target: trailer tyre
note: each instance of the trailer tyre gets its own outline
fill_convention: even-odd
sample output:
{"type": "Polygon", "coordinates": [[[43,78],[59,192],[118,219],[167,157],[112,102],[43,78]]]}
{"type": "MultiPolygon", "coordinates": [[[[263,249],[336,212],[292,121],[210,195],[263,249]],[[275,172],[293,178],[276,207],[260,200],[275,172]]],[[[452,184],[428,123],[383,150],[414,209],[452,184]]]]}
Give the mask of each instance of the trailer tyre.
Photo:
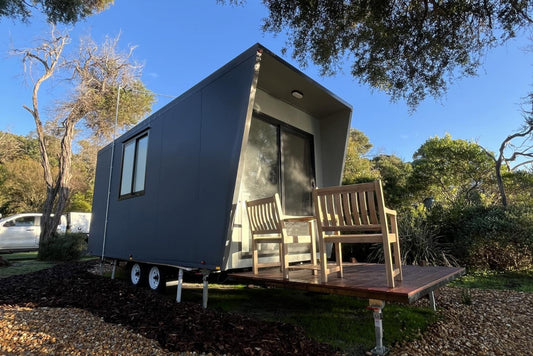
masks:
{"type": "Polygon", "coordinates": [[[166,286],[166,277],[163,269],[159,267],[154,265],[155,266],[151,266],[148,275],[148,284],[151,290],[162,292],[165,290],[166,286]]]}
{"type": "Polygon", "coordinates": [[[145,276],[146,274],[146,268],[142,265],[138,263],[132,263],[130,267],[130,283],[134,286],[139,286],[143,285],[146,278],[145,276]]]}

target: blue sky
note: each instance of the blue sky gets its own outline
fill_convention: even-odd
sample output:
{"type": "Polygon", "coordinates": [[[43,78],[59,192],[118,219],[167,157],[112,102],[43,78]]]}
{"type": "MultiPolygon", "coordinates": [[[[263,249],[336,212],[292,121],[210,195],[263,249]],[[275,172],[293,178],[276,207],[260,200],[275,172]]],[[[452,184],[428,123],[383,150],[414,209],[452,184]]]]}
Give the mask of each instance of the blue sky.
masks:
{"type": "MultiPolygon", "coordinates": [[[[519,129],[523,122],[520,103],[527,93],[533,90],[533,52],[525,49],[533,46],[530,33],[522,33],[519,37],[498,48],[488,51],[478,76],[456,80],[450,86],[446,96],[437,100],[429,98],[419,106],[415,114],[411,114],[404,102],[391,103],[388,96],[359,83],[349,75],[349,69],[332,77],[320,77],[318,68],[311,65],[302,69],[289,55],[282,57],[353,106],[352,126],[364,132],[374,146],[373,153],[395,154],[409,162],[416,149],[430,137],[449,133],[456,139],[474,140],[494,152],[506,136],[519,129]]],[[[143,80],[149,89],[158,94],[155,111],[171,100],[167,95],[178,96],[208,75],[258,41],[279,56],[285,44],[285,36],[261,32],[262,20],[268,13],[259,0],[249,0],[245,7],[221,6],[215,0],[189,1],[161,0],[157,1],[117,0],[111,8],[72,27],[72,47],[76,46],[80,36],[90,35],[99,43],[108,35],[115,36],[121,34],[120,46],[136,45],[135,59],[144,64],[143,80]]],[[[21,106],[31,104],[31,88],[25,82],[20,58],[8,55],[9,49],[31,47],[35,39],[47,35],[49,30],[41,17],[33,17],[29,25],[3,18],[0,23],[0,93],[0,130],[25,135],[34,129],[33,119],[21,106]]],[[[49,85],[42,88],[41,110],[46,115],[45,106],[53,104],[53,98],[61,93],[56,87],[49,85]]]]}

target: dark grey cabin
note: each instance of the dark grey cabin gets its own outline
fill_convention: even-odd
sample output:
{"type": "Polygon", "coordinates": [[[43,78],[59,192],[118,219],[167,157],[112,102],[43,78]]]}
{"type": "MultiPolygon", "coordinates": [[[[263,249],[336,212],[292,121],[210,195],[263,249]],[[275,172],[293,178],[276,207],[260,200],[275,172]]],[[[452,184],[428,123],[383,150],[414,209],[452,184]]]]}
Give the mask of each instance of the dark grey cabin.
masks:
{"type": "MultiPolygon", "coordinates": [[[[223,67],[124,134],[99,152],[97,165],[89,244],[91,254],[119,260],[127,260],[150,264],[213,270],[225,270],[251,266],[250,239],[243,207],[244,201],[279,193],[286,213],[294,215],[312,215],[311,192],[314,186],[340,185],[352,111],[349,105],[308,77],[257,43],[223,67]]],[[[309,253],[303,248],[291,254],[291,261],[309,260],[309,253]]],[[[278,258],[274,249],[262,257],[265,261],[278,258]]]]}

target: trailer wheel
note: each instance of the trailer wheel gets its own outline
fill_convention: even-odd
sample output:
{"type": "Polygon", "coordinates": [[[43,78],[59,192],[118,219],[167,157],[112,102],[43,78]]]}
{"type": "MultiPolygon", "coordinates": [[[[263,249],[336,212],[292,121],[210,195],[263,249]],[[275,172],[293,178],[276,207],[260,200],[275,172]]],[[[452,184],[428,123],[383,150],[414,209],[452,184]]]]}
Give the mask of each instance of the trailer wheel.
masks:
{"type": "Polygon", "coordinates": [[[145,279],[145,273],[146,275],[145,269],[141,264],[137,263],[133,263],[130,267],[130,281],[133,286],[138,286],[142,285],[145,279]]]}
{"type": "Polygon", "coordinates": [[[148,284],[151,290],[157,291],[160,292],[164,291],[166,286],[166,280],[165,275],[163,271],[160,267],[153,265],[155,266],[151,266],[148,275],[148,284]]]}

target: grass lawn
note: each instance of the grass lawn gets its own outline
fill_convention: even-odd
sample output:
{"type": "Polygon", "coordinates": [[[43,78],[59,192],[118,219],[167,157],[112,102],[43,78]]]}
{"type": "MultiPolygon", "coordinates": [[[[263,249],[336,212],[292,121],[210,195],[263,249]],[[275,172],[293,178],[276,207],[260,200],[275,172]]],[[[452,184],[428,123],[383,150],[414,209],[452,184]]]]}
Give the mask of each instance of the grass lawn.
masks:
{"type": "MultiPolygon", "coordinates": [[[[359,354],[370,349],[375,346],[374,326],[372,312],[366,309],[368,301],[364,299],[335,295],[329,295],[288,289],[256,287],[251,288],[241,285],[233,286],[210,284],[209,293],[208,307],[227,312],[241,313],[264,320],[285,322],[301,326],[305,330],[307,335],[317,340],[337,347],[349,353],[355,352],[359,354]]],[[[413,338],[439,317],[428,308],[424,308],[401,305],[387,304],[384,310],[383,326],[384,330],[384,344],[390,345],[413,338]]],[[[196,303],[202,303],[202,293],[201,284],[196,287],[185,286],[181,300],[196,303]]],[[[176,288],[167,288],[167,293],[174,297],[176,288]]]]}
{"type": "Polygon", "coordinates": [[[48,268],[52,267],[54,264],[53,262],[43,261],[37,260],[37,252],[23,252],[19,253],[5,254],[0,254],[3,259],[8,261],[11,265],[7,267],[0,267],[0,278],[4,278],[16,275],[29,273],[48,268]]]}
{"type": "Polygon", "coordinates": [[[469,288],[489,289],[510,290],[533,293],[533,270],[528,271],[518,271],[498,272],[494,271],[476,272],[470,273],[453,282],[453,285],[460,287],[469,288]]]}

